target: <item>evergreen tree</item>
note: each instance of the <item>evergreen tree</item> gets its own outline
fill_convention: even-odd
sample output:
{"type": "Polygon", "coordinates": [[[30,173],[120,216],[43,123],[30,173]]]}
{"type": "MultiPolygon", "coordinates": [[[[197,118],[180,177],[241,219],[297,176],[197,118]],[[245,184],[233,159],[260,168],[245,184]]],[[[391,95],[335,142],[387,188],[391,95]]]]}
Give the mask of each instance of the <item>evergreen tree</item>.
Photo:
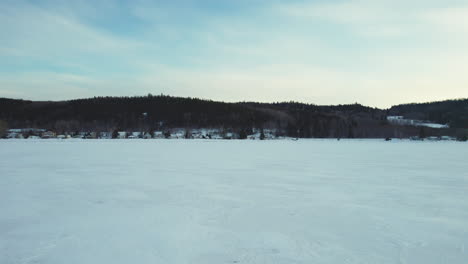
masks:
{"type": "MultiPolygon", "coordinates": [[[[42,128],[65,134],[74,131],[110,131],[117,127],[122,131],[148,131],[152,126],[163,131],[175,128],[208,128],[223,127],[239,133],[243,129],[251,127],[268,127],[291,137],[387,137],[394,134],[400,137],[417,136],[420,128],[398,126],[384,121],[387,115],[405,115],[411,119],[428,120],[438,123],[450,125],[450,129],[442,129],[436,132],[426,127],[425,136],[435,134],[452,136],[456,137],[468,127],[468,99],[396,106],[387,111],[363,106],[358,104],[330,106],[320,106],[293,102],[273,103],[228,103],[190,98],[173,97],[162,95],[149,95],[136,97],[99,97],[58,102],[39,102],[0,98],[0,119],[8,123],[9,127],[18,128],[42,128]]],[[[252,133],[246,130],[247,136],[252,133]]],[[[5,133],[4,127],[1,133],[5,133]]]]}
{"type": "Polygon", "coordinates": [[[241,129],[239,132],[239,139],[247,139],[247,133],[245,129],[241,129]]]}
{"type": "Polygon", "coordinates": [[[185,131],[184,138],[187,139],[191,139],[193,137],[190,129],[186,129],[185,131]]]}
{"type": "Polygon", "coordinates": [[[426,135],[424,127],[421,126],[419,132],[419,136],[418,134],[419,138],[423,139],[426,138],[426,135]]]}
{"type": "Polygon", "coordinates": [[[349,125],[348,130],[348,138],[354,138],[354,133],[352,125],[349,125]]]}
{"type": "Polygon", "coordinates": [[[119,137],[119,134],[117,129],[115,129],[112,133],[112,137],[111,135],[112,139],[115,139],[119,137]]]}
{"type": "Polygon", "coordinates": [[[6,127],[8,127],[6,122],[1,120],[0,121],[0,138],[6,137],[7,131],[8,128],[6,127]]]}
{"type": "Polygon", "coordinates": [[[465,134],[460,136],[456,139],[459,141],[464,142],[468,141],[468,137],[467,134],[465,134]]]}
{"type": "Polygon", "coordinates": [[[260,140],[264,140],[265,138],[265,136],[263,128],[261,129],[260,140]]]}

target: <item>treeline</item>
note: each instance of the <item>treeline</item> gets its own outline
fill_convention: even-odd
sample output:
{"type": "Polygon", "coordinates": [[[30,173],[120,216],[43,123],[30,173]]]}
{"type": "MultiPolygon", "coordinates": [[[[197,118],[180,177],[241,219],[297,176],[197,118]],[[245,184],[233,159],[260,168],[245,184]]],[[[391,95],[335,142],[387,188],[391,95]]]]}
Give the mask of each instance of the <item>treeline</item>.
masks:
{"type": "Polygon", "coordinates": [[[394,106],[389,109],[389,113],[392,115],[401,115],[408,119],[429,120],[436,123],[447,124],[451,127],[456,128],[468,128],[468,99],[460,99],[456,100],[449,100],[436,102],[403,104],[402,105],[394,106]]]}
{"type": "MultiPolygon", "coordinates": [[[[150,95],[135,97],[97,97],[86,99],[52,102],[43,102],[0,98],[0,118],[11,128],[43,128],[53,130],[58,133],[88,131],[102,132],[119,130],[126,131],[151,131],[175,128],[217,128],[241,134],[254,128],[275,130],[278,136],[329,138],[373,138],[418,136],[420,128],[405,126],[397,126],[389,124],[386,118],[389,113],[406,115],[418,113],[418,109],[398,106],[385,110],[363,106],[359,104],[330,106],[321,106],[294,102],[266,103],[243,102],[239,103],[228,103],[192,98],[184,98],[161,95],[157,96],[150,95]]],[[[454,135],[460,132],[455,127],[467,128],[466,116],[460,117],[452,113],[464,113],[458,109],[452,109],[448,115],[447,106],[433,109],[442,109],[447,113],[436,116],[437,111],[430,108],[431,118],[426,119],[451,124],[452,129],[435,129],[425,128],[425,135],[454,135]]],[[[451,106],[466,109],[468,101],[458,100],[451,106]]]]}

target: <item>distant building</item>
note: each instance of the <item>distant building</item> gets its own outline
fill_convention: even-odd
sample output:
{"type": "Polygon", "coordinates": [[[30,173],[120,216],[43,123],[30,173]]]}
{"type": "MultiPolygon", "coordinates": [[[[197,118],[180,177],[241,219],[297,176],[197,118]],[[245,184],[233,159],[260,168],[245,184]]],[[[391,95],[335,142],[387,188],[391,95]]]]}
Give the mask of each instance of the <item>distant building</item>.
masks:
{"type": "Polygon", "coordinates": [[[156,138],[164,138],[164,135],[162,131],[156,131],[153,133],[153,137],[156,138]]]}
{"type": "Polygon", "coordinates": [[[20,133],[18,132],[13,132],[10,130],[9,130],[6,137],[10,139],[12,138],[16,138],[16,136],[20,133]]]}
{"type": "Polygon", "coordinates": [[[44,138],[55,138],[56,136],[55,132],[51,131],[46,131],[42,133],[41,137],[44,138]]]}
{"type": "Polygon", "coordinates": [[[141,138],[143,136],[141,132],[132,132],[130,136],[127,138],[141,138]]]}
{"type": "Polygon", "coordinates": [[[388,121],[401,120],[405,118],[402,116],[387,116],[387,119],[388,121]]]}
{"type": "Polygon", "coordinates": [[[123,131],[119,131],[118,133],[118,137],[119,139],[123,139],[127,138],[127,132],[123,131]]]}
{"type": "Polygon", "coordinates": [[[177,138],[184,138],[185,136],[185,132],[183,131],[177,131],[171,135],[174,137],[177,138]]]}
{"type": "Polygon", "coordinates": [[[7,134],[7,138],[13,139],[17,138],[15,139],[23,139],[24,137],[22,133],[18,132],[10,132],[7,134]]]}
{"type": "Polygon", "coordinates": [[[96,139],[97,137],[97,133],[95,132],[89,132],[85,134],[84,137],[86,139],[96,139]]]}
{"type": "Polygon", "coordinates": [[[456,140],[456,138],[455,137],[445,136],[441,136],[442,137],[439,139],[443,140],[456,140]]]}
{"type": "Polygon", "coordinates": [[[28,132],[40,134],[44,132],[46,132],[46,130],[45,129],[29,128],[23,128],[19,129],[9,129],[8,132],[15,133],[24,133],[28,132]]]}
{"type": "Polygon", "coordinates": [[[41,136],[43,132],[47,131],[45,129],[27,128],[22,128],[20,129],[9,129],[7,132],[7,138],[27,138],[34,135],[35,136],[41,136]]]}
{"type": "Polygon", "coordinates": [[[112,133],[110,132],[100,132],[98,136],[98,138],[104,139],[108,139],[112,138],[112,133]]]}

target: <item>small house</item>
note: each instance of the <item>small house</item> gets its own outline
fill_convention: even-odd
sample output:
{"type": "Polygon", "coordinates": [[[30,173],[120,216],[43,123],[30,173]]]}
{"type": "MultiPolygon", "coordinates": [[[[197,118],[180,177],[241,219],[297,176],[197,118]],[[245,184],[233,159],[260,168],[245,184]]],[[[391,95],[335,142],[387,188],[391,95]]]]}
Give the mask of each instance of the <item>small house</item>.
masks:
{"type": "Polygon", "coordinates": [[[112,133],[110,132],[100,132],[98,138],[104,139],[108,139],[112,138],[112,133]]]}
{"type": "Polygon", "coordinates": [[[46,131],[42,133],[41,137],[45,139],[51,138],[55,138],[56,136],[55,132],[51,131],[46,131]]]}
{"type": "Polygon", "coordinates": [[[161,131],[156,131],[153,133],[153,137],[156,138],[164,138],[163,132],[161,131]]]}
{"type": "Polygon", "coordinates": [[[127,132],[123,131],[119,131],[118,133],[118,137],[119,139],[123,139],[127,138],[127,132]]]}

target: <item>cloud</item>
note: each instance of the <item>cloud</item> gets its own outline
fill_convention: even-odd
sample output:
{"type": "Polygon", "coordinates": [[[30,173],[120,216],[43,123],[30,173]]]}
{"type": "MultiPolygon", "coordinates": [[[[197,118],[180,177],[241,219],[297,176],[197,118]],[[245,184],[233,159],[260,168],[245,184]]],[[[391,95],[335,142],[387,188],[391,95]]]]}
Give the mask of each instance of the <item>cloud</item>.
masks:
{"type": "Polygon", "coordinates": [[[213,10],[189,1],[180,8],[181,2],[152,2],[148,1],[126,2],[124,6],[112,0],[100,2],[96,6],[90,1],[76,1],[72,4],[52,0],[35,4],[20,1],[0,2],[0,33],[5,36],[0,43],[0,96],[19,97],[34,99],[63,99],[107,95],[169,94],[232,101],[252,100],[267,101],[295,100],[320,104],[331,104],[360,102],[374,106],[387,106],[398,103],[442,99],[450,97],[468,97],[466,87],[468,83],[463,71],[467,66],[468,57],[465,16],[466,9],[448,3],[442,7],[437,1],[413,2],[398,0],[331,2],[327,1],[249,2],[238,2],[221,10],[213,10]]]}
{"type": "Polygon", "coordinates": [[[4,41],[12,46],[34,52],[54,50],[54,52],[75,50],[88,52],[125,51],[126,49],[138,47],[140,43],[110,35],[92,28],[86,26],[77,21],[59,14],[49,12],[41,8],[30,5],[26,5],[19,7],[2,7],[1,15],[0,17],[2,24],[1,28],[2,34],[8,34],[8,38],[4,41]],[[12,40],[10,43],[8,39],[12,40]]]}
{"type": "Polygon", "coordinates": [[[430,9],[425,11],[420,14],[421,19],[425,20],[425,21],[433,26],[437,29],[452,33],[461,33],[468,37],[468,6],[466,7],[448,8],[430,9]]]}
{"type": "Polygon", "coordinates": [[[71,16],[65,16],[47,9],[23,2],[21,5],[0,5],[0,31],[3,36],[0,46],[0,55],[6,63],[21,63],[21,65],[33,65],[42,71],[44,67],[64,68],[90,72],[101,70],[94,66],[100,64],[107,60],[111,61],[121,57],[121,61],[130,61],[131,56],[139,53],[147,45],[140,41],[113,35],[85,24],[71,16]]]}
{"type": "Polygon", "coordinates": [[[443,29],[453,32],[468,31],[468,23],[466,19],[468,12],[468,5],[460,5],[459,1],[444,1],[443,5],[437,1],[423,1],[381,0],[377,1],[361,0],[350,0],[350,1],[326,2],[306,2],[281,4],[274,6],[275,12],[284,16],[305,21],[325,21],[342,26],[359,35],[371,37],[389,37],[393,38],[402,37],[406,37],[426,31],[433,30],[435,25],[439,29],[443,29]]]}
{"type": "Polygon", "coordinates": [[[279,14],[304,21],[323,21],[332,23],[338,25],[344,26],[356,32],[365,36],[372,36],[391,37],[404,35],[404,27],[412,11],[411,9],[407,10],[405,7],[395,8],[399,4],[390,4],[386,1],[347,1],[345,2],[315,2],[311,3],[307,2],[303,2],[294,4],[283,4],[275,6],[274,9],[279,14]]]}
{"type": "Polygon", "coordinates": [[[321,2],[315,3],[283,4],[276,6],[277,11],[288,16],[299,18],[318,19],[333,21],[339,23],[366,23],[370,21],[379,21],[385,18],[380,16],[382,7],[367,4],[363,4],[359,2],[350,2],[326,3],[321,2]]]}

